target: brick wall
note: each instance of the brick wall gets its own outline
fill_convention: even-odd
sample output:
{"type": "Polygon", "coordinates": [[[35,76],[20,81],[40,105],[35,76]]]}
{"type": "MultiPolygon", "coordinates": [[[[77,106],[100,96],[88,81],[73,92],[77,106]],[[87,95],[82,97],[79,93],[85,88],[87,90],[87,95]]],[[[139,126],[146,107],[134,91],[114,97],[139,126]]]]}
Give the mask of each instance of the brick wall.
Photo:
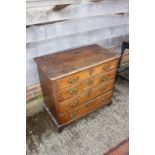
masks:
{"type": "Polygon", "coordinates": [[[44,110],[43,105],[43,100],[42,93],[41,89],[40,84],[36,84],[31,86],[30,86],[26,88],[26,104],[27,102],[26,107],[26,116],[28,117],[36,114],[44,110]]]}
{"type": "Polygon", "coordinates": [[[37,84],[30,86],[26,88],[26,101],[28,102],[35,99],[36,98],[40,96],[42,96],[42,93],[41,89],[40,84],[37,84]]]}

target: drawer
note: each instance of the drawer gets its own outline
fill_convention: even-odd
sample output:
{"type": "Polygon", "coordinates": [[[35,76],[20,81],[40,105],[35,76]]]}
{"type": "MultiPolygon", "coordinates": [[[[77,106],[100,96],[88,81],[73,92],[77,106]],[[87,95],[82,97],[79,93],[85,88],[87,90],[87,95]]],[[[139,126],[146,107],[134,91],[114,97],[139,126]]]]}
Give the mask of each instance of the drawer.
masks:
{"type": "Polygon", "coordinates": [[[75,96],[84,91],[88,89],[89,88],[91,88],[103,83],[107,82],[111,80],[115,79],[116,71],[117,70],[112,70],[110,71],[105,73],[98,76],[92,77],[94,78],[89,78],[89,79],[82,82],[77,85],[70,88],[68,88],[64,90],[61,92],[57,93],[58,99],[59,103],[60,102],[75,96]]]}
{"type": "Polygon", "coordinates": [[[113,89],[114,81],[115,80],[111,81],[107,83],[101,85],[97,87],[95,87],[91,89],[89,89],[81,94],[71,99],[65,101],[58,104],[59,108],[59,112],[62,113],[63,113],[72,109],[84,103],[84,102],[88,102],[87,101],[103,94],[113,89]]]}
{"type": "Polygon", "coordinates": [[[100,107],[104,105],[106,105],[110,103],[112,96],[112,91],[111,91],[107,92],[107,93],[96,98],[88,102],[87,102],[84,104],[66,113],[60,115],[60,119],[61,123],[66,123],[72,121],[81,117],[85,115],[94,110],[95,110],[100,107]]]}
{"type": "Polygon", "coordinates": [[[60,91],[64,89],[65,88],[74,86],[74,85],[79,83],[80,82],[89,78],[96,75],[101,74],[105,72],[110,71],[112,69],[117,68],[118,60],[119,59],[115,59],[115,60],[110,61],[90,68],[76,73],[63,78],[59,79],[56,81],[57,85],[57,91],[60,91]]]}

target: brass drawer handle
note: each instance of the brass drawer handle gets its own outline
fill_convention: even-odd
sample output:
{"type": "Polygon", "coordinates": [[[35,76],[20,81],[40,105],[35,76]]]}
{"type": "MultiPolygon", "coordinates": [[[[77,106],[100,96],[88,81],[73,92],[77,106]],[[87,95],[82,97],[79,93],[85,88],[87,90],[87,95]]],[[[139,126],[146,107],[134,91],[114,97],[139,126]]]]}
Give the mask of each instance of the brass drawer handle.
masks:
{"type": "Polygon", "coordinates": [[[77,89],[76,88],[73,88],[69,89],[68,93],[69,91],[69,94],[76,94],[77,93],[77,89]]]}
{"type": "Polygon", "coordinates": [[[105,64],[103,67],[103,70],[108,71],[110,69],[110,65],[109,64],[105,64]]]}
{"type": "Polygon", "coordinates": [[[71,119],[73,119],[77,116],[77,112],[74,112],[70,114],[71,119]]]}
{"type": "Polygon", "coordinates": [[[73,83],[77,82],[79,78],[77,75],[76,77],[74,77],[68,80],[68,83],[72,84],[73,83]]]}
{"type": "Polygon", "coordinates": [[[69,105],[70,108],[74,108],[74,107],[78,106],[78,100],[74,101],[69,105]]]}

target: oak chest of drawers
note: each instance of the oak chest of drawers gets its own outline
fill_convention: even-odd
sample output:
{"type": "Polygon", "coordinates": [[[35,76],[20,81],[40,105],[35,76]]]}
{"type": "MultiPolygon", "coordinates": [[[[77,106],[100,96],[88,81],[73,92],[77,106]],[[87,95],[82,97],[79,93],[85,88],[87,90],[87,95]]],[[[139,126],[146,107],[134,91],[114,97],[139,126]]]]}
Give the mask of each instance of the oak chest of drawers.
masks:
{"type": "Polygon", "coordinates": [[[103,48],[98,45],[92,45],[88,46],[52,54],[35,58],[35,60],[37,63],[40,81],[44,99],[45,108],[48,112],[56,125],[61,132],[62,128],[75,120],[82,117],[91,112],[97,109],[110,103],[112,98],[113,88],[117,69],[118,61],[120,56],[107,49],[103,48]]]}

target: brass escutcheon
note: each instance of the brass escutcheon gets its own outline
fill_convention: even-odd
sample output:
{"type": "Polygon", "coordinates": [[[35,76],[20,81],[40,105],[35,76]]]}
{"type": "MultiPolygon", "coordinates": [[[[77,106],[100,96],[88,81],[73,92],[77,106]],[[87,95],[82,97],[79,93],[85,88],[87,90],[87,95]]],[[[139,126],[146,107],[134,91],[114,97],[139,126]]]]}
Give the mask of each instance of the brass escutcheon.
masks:
{"type": "Polygon", "coordinates": [[[78,100],[74,101],[69,105],[71,108],[72,108],[77,106],[78,104],[78,100]]]}
{"type": "Polygon", "coordinates": [[[100,101],[101,105],[105,100],[103,97],[100,101]]]}

